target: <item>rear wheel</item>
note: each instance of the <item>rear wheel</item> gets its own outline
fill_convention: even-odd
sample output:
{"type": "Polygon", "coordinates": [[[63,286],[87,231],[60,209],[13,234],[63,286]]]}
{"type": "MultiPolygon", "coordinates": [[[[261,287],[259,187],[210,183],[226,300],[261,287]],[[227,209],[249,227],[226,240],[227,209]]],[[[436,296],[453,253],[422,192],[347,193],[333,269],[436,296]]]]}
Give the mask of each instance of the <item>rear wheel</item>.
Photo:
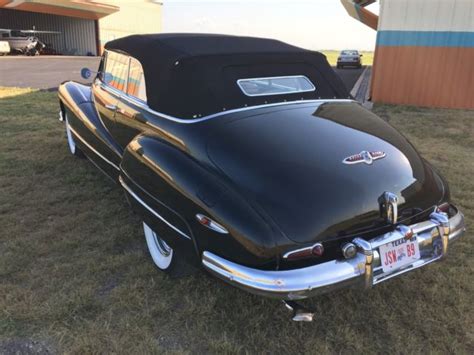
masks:
{"type": "Polygon", "coordinates": [[[180,256],[179,252],[173,249],[162,239],[158,235],[153,229],[144,222],[143,221],[143,226],[145,237],[149,252],[156,267],[167,274],[172,277],[179,277],[186,276],[192,273],[196,270],[184,261],[180,256]]]}

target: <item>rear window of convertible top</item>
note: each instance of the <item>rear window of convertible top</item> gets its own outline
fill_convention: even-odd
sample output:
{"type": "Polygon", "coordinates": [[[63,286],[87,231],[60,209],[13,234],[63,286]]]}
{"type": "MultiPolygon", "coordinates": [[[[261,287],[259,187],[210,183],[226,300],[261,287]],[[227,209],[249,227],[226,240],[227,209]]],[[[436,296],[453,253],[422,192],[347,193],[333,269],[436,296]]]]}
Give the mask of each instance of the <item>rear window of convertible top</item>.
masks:
{"type": "Polygon", "coordinates": [[[236,82],[244,94],[248,96],[260,96],[279,95],[315,91],[315,86],[306,76],[300,75],[295,76],[271,77],[241,79],[236,82]]]}

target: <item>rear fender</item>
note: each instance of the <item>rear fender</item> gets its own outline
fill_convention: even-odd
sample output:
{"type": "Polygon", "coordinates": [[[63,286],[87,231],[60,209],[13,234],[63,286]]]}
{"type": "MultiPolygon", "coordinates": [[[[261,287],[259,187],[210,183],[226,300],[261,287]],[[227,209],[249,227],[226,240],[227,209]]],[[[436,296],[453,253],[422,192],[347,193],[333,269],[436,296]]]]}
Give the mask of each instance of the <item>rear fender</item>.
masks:
{"type": "MultiPolygon", "coordinates": [[[[173,233],[172,228],[168,228],[169,233],[161,237],[172,246],[189,249],[190,245],[182,234],[189,235],[195,254],[199,256],[205,250],[211,251],[219,255],[244,264],[255,266],[267,265],[275,262],[274,255],[271,251],[274,246],[273,230],[249,204],[223,182],[212,168],[197,161],[184,151],[153,136],[140,135],[131,142],[125,150],[121,166],[122,172],[122,179],[146,204],[157,212],[164,219],[183,233],[173,233]],[[203,226],[195,219],[198,213],[204,214],[227,228],[229,233],[225,234],[218,233],[203,226]]],[[[144,213],[154,221],[154,225],[163,225],[163,221],[139,207],[139,212],[144,213]]],[[[132,201],[135,196],[129,196],[132,201]]]]}

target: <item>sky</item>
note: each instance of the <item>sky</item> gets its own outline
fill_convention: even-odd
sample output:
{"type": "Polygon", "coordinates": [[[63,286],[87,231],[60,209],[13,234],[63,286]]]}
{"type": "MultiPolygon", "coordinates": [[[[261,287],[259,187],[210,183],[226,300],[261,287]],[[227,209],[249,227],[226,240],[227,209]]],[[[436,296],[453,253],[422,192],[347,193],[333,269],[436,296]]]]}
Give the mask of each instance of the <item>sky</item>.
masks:
{"type": "MultiPolygon", "coordinates": [[[[349,49],[374,50],[376,32],[348,15],[339,0],[242,0],[238,1],[234,0],[164,0],[163,14],[163,32],[193,32],[216,33],[243,35],[274,38],[302,47],[315,50],[332,49],[349,49]]],[[[368,6],[372,12],[378,13],[378,4],[368,6]]]]}

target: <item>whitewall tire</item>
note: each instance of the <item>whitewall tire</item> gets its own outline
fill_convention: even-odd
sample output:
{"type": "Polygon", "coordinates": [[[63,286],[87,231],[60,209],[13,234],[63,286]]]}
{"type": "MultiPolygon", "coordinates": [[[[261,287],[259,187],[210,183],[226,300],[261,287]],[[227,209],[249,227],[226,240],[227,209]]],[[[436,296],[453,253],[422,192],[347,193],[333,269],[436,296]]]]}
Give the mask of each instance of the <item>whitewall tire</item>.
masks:
{"type": "Polygon", "coordinates": [[[154,263],[160,270],[165,271],[170,270],[173,262],[174,253],[173,249],[167,245],[165,241],[160,238],[155,231],[154,231],[143,221],[143,227],[146,240],[149,251],[154,263]]]}
{"type": "Polygon", "coordinates": [[[71,131],[69,123],[67,114],[65,114],[65,123],[67,139],[69,149],[71,154],[78,157],[82,157],[83,155],[79,148],[77,147],[72,131],[71,131]]]}
{"type": "Polygon", "coordinates": [[[194,266],[190,265],[186,260],[183,254],[176,250],[173,249],[162,239],[157,234],[150,226],[143,222],[143,226],[146,242],[153,261],[157,268],[164,272],[172,278],[180,278],[194,274],[197,270],[194,266]]]}

